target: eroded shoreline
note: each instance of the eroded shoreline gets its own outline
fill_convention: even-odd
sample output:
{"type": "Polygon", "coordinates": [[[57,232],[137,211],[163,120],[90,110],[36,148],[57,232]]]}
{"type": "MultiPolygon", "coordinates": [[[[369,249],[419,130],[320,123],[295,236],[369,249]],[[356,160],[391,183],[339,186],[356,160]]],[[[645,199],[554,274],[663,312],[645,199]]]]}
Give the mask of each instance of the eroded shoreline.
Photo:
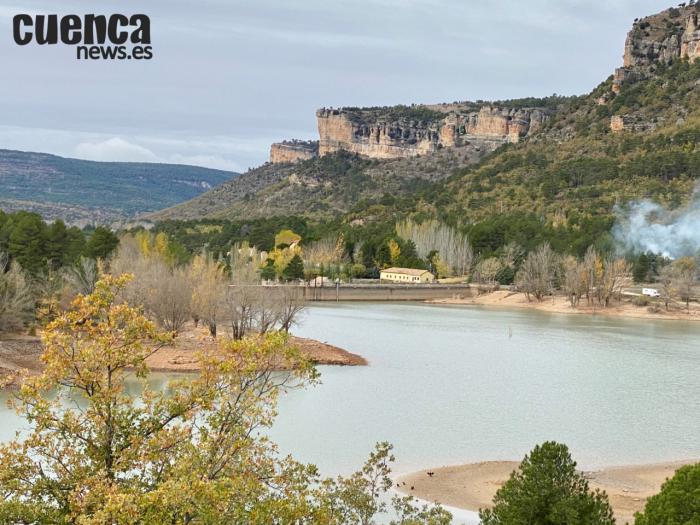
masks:
{"type": "MultiPolygon", "coordinates": [[[[173,344],[160,349],[145,361],[152,372],[181,373],[194,373],[199,371],[197,355],[199,351],[215,350],[217,343],[200,328],[188,330],[178,336],[173,344]]],[[[40,374],[44,366],[41,360],[42,346],[40,337],[15,334],[0,339],[0,379],[22,373],[33,375],[40,374]]],[[[317,365],[344,366],[368,366],[367,360],[361,356],[324,342],[290,335],[289,344],[296,347],[317,365]]],[[[6,388],[17,387],[16,383],[11,382],[6,388]]]]}

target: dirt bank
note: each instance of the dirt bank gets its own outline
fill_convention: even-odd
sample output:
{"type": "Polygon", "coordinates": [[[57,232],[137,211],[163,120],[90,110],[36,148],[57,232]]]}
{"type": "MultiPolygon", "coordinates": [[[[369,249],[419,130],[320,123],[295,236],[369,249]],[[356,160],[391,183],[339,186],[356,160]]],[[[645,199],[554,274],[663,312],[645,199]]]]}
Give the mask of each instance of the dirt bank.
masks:
{"type": "Polygon", "coordinates": [[[599,306],[588,306],[583,299],[577,308],[572,308],[567,298],[562,296],[549,296],[540,301],[533,299],[529,302],[525,294],[507,291],[497,291],[473,297],[440,299],[426,301],[432,304],[475,305],[515,308],[530,308],[553,313],[601,315],[620,317],[649,319],[672,320],[700,321],[700,308],[695,304],[691,304],[690,313],[678,307],[672,308],[667,312],[661,304],[661,310],[657,312],[650,311],[648,306],[637,306],[625,299],[620,303],[616,303],[607,308],[603,308],[599,306]]]}
{"type": "MultiPolygon", "coordinates": [[[[196,372],[198,368],[196,354],[202,350],[214,350],[217,344],[202,329],[198,330],[188,330],[179,335],[174,344],[163,348],[147,359],[147,363],[152,371],[177,372],[196,372]]],[[[356,366],[367,366],[367,361],[362,357],[326,343],[310,339],[291,336],[289,340],[289,344],[297,347],[317,365],[356,366]]]]}
{"type": "MultiPolygon", "coordinates": [[[[215,349],[216,344],[201,326],[196,329],[192,326],[185,330],[175,339],[174,344],[163,348],[148,358],[147,362],[152,371],[179,372],[194,372],[198,370],[196,355],[200,350],[215,349]]],[[[24,369],[31,374],[39,374],[44,367],[41,361],[42,347],[39,337],[21,335],[3,335],[0,339],[0,379],[24,369]]],[[[297,347],[315,363],[319,365],[364,366],[369,363],[362,357],[326,343],[315,340],[291,336],[289,343],[297,347]]]]}
{"type": "MultiPolygon", "coordinates": [[[[435,474],[429,477],[426,470],[398,477],[398,490],[430,502],[435,502],[459,508],[476,511],[489,507],[496,492],[518,466],[517,462],[500,461],[479,463],[433,469],[428,469],[435,474]]],[[[614,467],[595,471],[583,472],[589,481],[591,488],[604,490],[608,495],[618,522],[622,524],[633,521],[634,512],[642,511],[647,498],[657,493],[665,479],[672,477],[677,468],[696,461],[681,461],[668,463],[614,467]]]]}

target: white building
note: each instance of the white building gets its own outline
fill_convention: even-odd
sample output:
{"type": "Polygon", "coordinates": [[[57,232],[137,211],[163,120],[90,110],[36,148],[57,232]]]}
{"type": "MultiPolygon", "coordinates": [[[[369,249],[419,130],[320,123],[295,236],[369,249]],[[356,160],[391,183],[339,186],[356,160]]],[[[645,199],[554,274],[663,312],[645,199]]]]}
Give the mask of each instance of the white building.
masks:
{"type": "Polygon", "coordinates": [[[398,268],[394,267],[383,270],[380,273],[380,281],[386,282],[410,284],[431,283],[435,282],[435,276],[427,270],[404,268],[398,268]]]}

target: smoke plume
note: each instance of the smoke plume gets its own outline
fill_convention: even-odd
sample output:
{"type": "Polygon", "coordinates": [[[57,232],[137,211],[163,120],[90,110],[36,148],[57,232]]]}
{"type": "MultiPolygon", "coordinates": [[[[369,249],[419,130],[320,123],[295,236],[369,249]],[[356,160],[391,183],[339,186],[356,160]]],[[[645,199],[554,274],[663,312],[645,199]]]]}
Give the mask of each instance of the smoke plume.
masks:
{"type": "Polygon", "coordinates": [[[700,186],[696,186],[690,202],[684,207],[674,210],[668,210],[660,205],[647,200],[635,202],[624,208],[616,207],[617,221],[613,229],[613,234],[618,244],[624,251],[641,252],[651,251],[674,259],[685,256],[695,256],[700,250],[700,186]]]}

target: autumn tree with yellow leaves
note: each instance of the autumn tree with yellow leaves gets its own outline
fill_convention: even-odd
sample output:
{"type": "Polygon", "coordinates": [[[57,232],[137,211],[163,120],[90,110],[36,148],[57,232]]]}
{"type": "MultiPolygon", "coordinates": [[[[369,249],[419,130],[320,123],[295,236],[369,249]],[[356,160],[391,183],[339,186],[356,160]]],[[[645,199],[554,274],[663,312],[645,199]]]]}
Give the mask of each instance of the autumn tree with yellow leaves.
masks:
{"type": "Polygon", "coordinates": [[[188,276],[192,289],[192,313],[206,325],[212,337],[216,337],[218,326],[224,314],[227,288],[227,282],[224,265],[206,251],[194,257],[187,270],[188,276]]]}
{"type": "Polygon", "coordinates": [[[17,524],[132,525],[189,524],[212,525],[242,523],[253,525],[274,524],[369,525],[376,517],[393,507],[400,518],[390,523],[448,525],[452,517],[439,507],[415,507],[410,498],[395,498],[390,506],[381,496],[390,487],[391,446],[380,443],[363,469],[348,478],[321,479],[315,467],[278,456],[274,445],[260,433],[274,421],[277,398],[282,390],[314,384],[319,377],[311,363],[287,343],[286,334],[276,333],[233,341],[221,341],[217,350],[200,356],[198,376],[171,382],[166,390],[151,388],[146,358],[170,342],[172,336],[161,332],[140,311],[116,299],[130,277],[105,277],[98,282],[93,293],[76,297],[70,309],[48,324],[43,337],[45,370],[40,376],[26,377],[16,395],[15,408],[25,418],[30,429],[15,440],[0,446],[0,522],[17,524]],[[137,396],[127,386],[132,379],[140,384],[137,396]]]}

